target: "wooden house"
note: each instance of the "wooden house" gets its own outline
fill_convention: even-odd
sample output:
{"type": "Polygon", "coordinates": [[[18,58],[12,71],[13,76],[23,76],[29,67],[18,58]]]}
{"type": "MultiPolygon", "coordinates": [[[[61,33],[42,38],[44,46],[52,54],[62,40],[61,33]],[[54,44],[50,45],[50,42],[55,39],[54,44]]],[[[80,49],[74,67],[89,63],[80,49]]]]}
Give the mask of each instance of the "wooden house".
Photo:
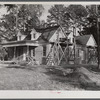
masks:
{"type": "Polygon", "coordinates": [[[85,35],[81,36],[76,36],[75,41],[76,39],[76,51],[77,49],[76,54],[77,59],[79,56],[80,62],[81,63],[86,63],[84,64],[93,63],[95,64],[97,61],[97,45],[95,40],[93,36],[94,35],[85,35]]]}
{"type": "MultiPolygon", "coordinates": [[[[55,58],[56,55],[57,60],[59,57],[59,62],[60,60],[59,56],[60,57],[62,55],[65,57],[65,59],[70,57],[70,52],[73,50],[69,50],[69,55],[67,52],[64,56],[64,52],[65,53],[63,49],[60,50],[55,47],[53,52],[55,52],[56,53],[52,53],[51,51],[54,45],[55,44],[59,41],[61,47],[62,49],[63,47],[62,45],[64,45],[64,48],[69,48],[73,49],[74,47],[74,41],[73,41],[75,38],[75,43],[76,49],[75,47],[76,51],[73,53],[75,53],[75,57],[81,58],[81,62],[88,62],[86,57],[84,57],[85,53],[87,53],[87,50],[89,46],[94,47],[96,47],[96,43],[92,35],[87,35],[81,36],[80,37],[78,32],[76,29],[76,37],[74,37],[73,33],[73,29],[70,33],[66,32],[62,32],[64,31],[58,26],[55,26],[46,28],[38,29],[32,29],[31,32],[27,33],[23,33],[19,31],[17,35],[17,40],[13,41],[10,41],[6,43],[2,43],[2,46],[8,48],[8,53],[7,57],[8,59],[6,60],[11,60],[15,59],[20,60],[27,60],[27,57],[29,57],[33,58],[36,62],[38,64],[47,64],[47,58],[48,58],[50,53],[51,53],[53,58],[55,58]],[[59,53],[59,54],[57,53],[58,51],[59,53]],[[62,52],[62,54],[61,54],[60,52],[62,52]],[[68,43],[65,42],[67,41],[68,43]],[[87,61],[84,61],[85,60],[87,61]]],[[[59,44],[55,45],[58,46],[58,45],[59,44]]],[[[51,59],[50,57],[49,61],[51,59]]]]}
{"type": "Polygon", "coordinates": [[[51,47],[51,46],[50,42],[54,42],[56,41],[57,33],[58,31],[60,34],[60,36],[58,37],[63,38],[64,36],[60,29],[59,30],[59,26],[55,26],[53,27],[46,28],[40,29],[32,29],[32,31],[30,33],[26,34],[24,32],[24,34],[19,31],[17,35],[17,40],[13,41],[5,42],[7,43],[2,43],[2,46],[8,48],[8,53],[7,57],[8,59],[6,60],[11,60],[15,59],[22,60],[27,60],[27,57],[25,56],[29,56],[33,58],[37,61],[37,64],[42,64],[43,57],[44,59],[47,55],[51,47]]]}

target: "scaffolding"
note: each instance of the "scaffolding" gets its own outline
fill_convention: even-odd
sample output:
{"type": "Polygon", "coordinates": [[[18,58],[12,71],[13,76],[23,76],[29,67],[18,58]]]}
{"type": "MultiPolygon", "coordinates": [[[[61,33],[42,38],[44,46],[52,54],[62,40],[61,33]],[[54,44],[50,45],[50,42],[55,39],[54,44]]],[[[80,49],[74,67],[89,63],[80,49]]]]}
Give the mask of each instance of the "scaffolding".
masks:
{"type": "MultiPolygon", "coordinates": [[[[73,43],[70,43],[67,36],[66,36],[64,41],[61,41],[60,37],[59,39],[59,31],[57,34],[57,38],[55,42],[51,43],[52,46],[51,47],[50,51],[47,56],[46,59],[46,64],[49,66],[53,65],[56,66],[67,64],[75,64],[73,65],[78,64],[97,64],[98,60],[97,59],[97,51],[95,47],[89,47],[87,51],[87,47],[84,48],[84,50],[85,54],[82,56],[85,56],[85,59],[84,60],[80,60],[82,59],[78,56],[80,55],[77,55],[79,48],[76,46],[76,39],[75,41],[76,37],[75,39],[76,35],[76,27],[73,27],[73,43]]],[[[83,49],[81,48],[79,49],[81,50],[83,49]]],[[[60,29],[62,29],[61,26],[60,29]]]]}
{"type": "MultiPolygon", "coordinates": [[[[46,64],[50,66],[51,65],[57,65],[55,66],[60,65],[61,65],[65,63],[66,64],[70,63],[68,62],[72,60],[73,62],[75,58],[75,43],[74,43],[74,47],[72,50],[70,46],[72,46],[73,44],[70,43],[66,34],[67,33],[64,33],[66,37],[64,37],[66,38],[61,40],[59,37],[59,32],[57,33],[57,37],[56,41],[51,43],[52,46],[51,47],[50,51],[47,56],[46,64]]],[[[60,28],[62,31],[63,32],[64,32],[61,26],[60,28]]]]}

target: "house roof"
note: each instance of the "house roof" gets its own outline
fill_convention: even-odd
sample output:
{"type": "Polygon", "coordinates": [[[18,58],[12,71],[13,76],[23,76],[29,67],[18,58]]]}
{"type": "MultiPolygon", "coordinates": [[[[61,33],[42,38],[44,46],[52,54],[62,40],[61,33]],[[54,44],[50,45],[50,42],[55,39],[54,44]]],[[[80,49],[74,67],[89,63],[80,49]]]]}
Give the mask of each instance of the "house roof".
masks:
{"type": "Polygon", "coordinates": [[[29,45],[31,45],[28,43],[33,43],[33,45],[35,45],[40,44],[38,45],[42,44],[40,45],[44,44],[48,44],[49,42],[48,41],[55,32],[59,27],[60,26],[52,26],[54,27],[43,28],[39,29],[35,29],[37,32],[42,33],[41,36],[40,35],[38,39],[33,41],[32,39],[31,41],[31,34],[28,34],[25,38],[24,40],[20,41],[10,41],[6,43],[2,43],[3,46],[6,47],[18,46],[29,45]],[[38,44],[37,42],[38,40],[38,44]]]}
{"type": "Polygon", "coordinates": [[[49,43],[47,42],[42,42],[44,41],[39,42],[41,41],[29,40],[24,40],[20,41],[12,41],[5,43],[0,44],[4,47],[8,47],[21,46],[34,46],[45,45],[49,43]]]}
{"type": "MultiPolygon", "coordinates": [[[[39,35],[39,38],[36,40],[41,41],[48,41],[59,27],[60,26],[52,26],[54,27],[50,27],[38,29],[35,28],[36,32],[42,33],[40,37],[39,35]]],[[[31,34],[28,34],[24,40],[31,40],[31,34]]]]}
{"type": "Polygon", "coordinates": [[[54,27],[50,27],[42,29],[37,29],[36,31],[40,32],[41,33],[42,33],[40,37],[39,36],[38,40],[44,39],[42,40],[48,41],[56,31],[59,27],[60,26],[52,26],[54,27]]]}
{"type": "Polygon", "coordinates": [[[85,45],[86,45],[88,41],[91,36],[92,35],[84,35],[80,36],[76,36],[75,38],[76,40],[76,44],[85,45]]]}

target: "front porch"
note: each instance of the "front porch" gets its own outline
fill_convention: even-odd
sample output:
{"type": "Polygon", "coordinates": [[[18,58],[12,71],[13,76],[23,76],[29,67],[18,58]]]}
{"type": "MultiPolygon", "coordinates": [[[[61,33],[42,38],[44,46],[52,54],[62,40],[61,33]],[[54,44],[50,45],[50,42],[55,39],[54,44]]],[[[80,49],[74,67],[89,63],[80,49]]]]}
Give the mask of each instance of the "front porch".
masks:
{"type": "Polygon", "coordinates": [[[9,61],[14,60],[25,60],[23,61],[27,60],[26,57],[27,54],[28,56],[33,57],[34,55],[34,49],[40,45],[38,42],[34,41],[10,41],[12,42],[4,43],[1,45],[5,48],[7,48],[7,52],[8,52],[7,56],[5,60],[11,60],[9,61]]]}
{"type": "Polygon", "coordinates": [[[34,49],[37,47],[35,46],[16,46],[12,47],[8,47],[8,53],[7,57],[8,59],[6,60],[14,60],[14,59],[18,60],[22,60],[26,61],[26,59],[27,61],[26,56],[34,57],[34,49]]]}
{"type": "Polygon", "coordinates": [[[9,61],[17,61],[15,62],[20,61],[20,62],[23,61],[32,61],[30,62],[34,61],[38,64],[42,64],[44,55],[43,49],[44,51],[44,46],[48,45],[48,43],[42,42],[44,43],[30,40],[27,41],[15,41],[2,44],[2,46],[8,49],[8,54],[6,58],[7,58],[6,61],[8,60],[9,61]]]}

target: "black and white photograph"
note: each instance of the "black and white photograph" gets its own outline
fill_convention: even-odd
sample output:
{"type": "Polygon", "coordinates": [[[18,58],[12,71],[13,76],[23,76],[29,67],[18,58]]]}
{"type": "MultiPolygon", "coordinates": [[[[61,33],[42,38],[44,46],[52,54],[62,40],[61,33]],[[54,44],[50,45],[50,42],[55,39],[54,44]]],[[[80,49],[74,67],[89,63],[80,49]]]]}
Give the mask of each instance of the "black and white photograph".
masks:
{"type": "Polygon", "coordinates": [[[30,90],[34,91],[39,90],[37,91],[44,90],[53,91],[57,90],[70,91],[100,91],[100,4],[86,3],[79,4],[70,2],[71,3],[48,3],[50,2],[44,3],[42,2],[38,4],[38,2],[32,3],[21,3],[23,4],[15,3],[0,3],[0,90],[30,90]]]}

